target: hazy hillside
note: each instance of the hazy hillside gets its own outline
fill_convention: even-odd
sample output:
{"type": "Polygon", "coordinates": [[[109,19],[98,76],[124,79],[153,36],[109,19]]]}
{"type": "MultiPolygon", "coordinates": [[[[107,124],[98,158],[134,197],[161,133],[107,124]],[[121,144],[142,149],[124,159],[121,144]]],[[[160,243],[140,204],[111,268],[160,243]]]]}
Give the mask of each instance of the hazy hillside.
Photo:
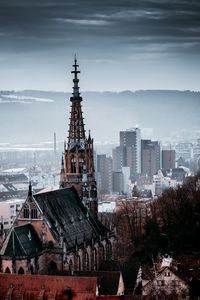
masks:
{"type": "MultiPolygon", "coordinates": [[[[200,128],[200,92],[181,91],[137,91],[135,92],[125,91],[120,93],[110,92],[88,92],[82,93],[83,99],[83,108],[86,126],[86,129],[91,129],[96,141],[118,141],[118,131],[132,127],[137,124],[141,127],[154,129],[153,136],[158,138],[176,135],[184,129],[187,133],[188,131],[200,128]]],[[[1,130],[0,143],[5,142],[12,142],[16,143],[45,141],[53,139],[53,132],[56,132],[59,140],[63,140],[67,134],[70,103],[69,99],[70,94],[59,92],[34,91],[8,92],[2,91],[0,94],[0,126],[1,130]]]]}

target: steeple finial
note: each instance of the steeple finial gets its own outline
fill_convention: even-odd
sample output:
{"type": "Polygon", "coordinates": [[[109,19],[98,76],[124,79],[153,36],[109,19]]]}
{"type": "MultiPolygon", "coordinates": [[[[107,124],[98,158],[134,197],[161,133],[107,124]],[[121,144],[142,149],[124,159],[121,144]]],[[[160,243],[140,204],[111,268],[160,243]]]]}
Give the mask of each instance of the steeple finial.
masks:
{"type": "Polygon", "coordinates": [[[78,74],[81,72],[77,70],[79,66],[77,63],[77,60],[76,55],[75,53],[74,63],[73,68],[74,66],[74,70],[70,72],[74,74],[73,84],[74,82],[73,90],[73,94],[72,92],[73,96],[70,99],[71,101],[76,100],[82,101],[82,97],[80,97],[78,82],[79,84],[78,74]]]}
{"type": "Polygon", "coordinates": [[[29,182],[29,186],[28,197],[32,197],[32,188],[31,179],[29,182]]]}

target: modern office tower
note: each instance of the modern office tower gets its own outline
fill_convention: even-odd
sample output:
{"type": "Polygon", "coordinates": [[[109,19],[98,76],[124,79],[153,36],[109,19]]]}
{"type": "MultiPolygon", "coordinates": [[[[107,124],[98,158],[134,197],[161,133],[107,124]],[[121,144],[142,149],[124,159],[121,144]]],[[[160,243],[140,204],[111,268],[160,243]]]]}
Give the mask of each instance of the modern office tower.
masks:
{"type": "Polygon", "coordinates": [[[162,169],[168,170],[171,169],[175,168],[175,150],[162,150],[162,169]]]}
{"type": "Polygon", "coordinates": [[[123,190],[123,173],[120,171],[116,172],[118,171],[112,173],[112,187],[113,193],[116,193],[121,194],[123,190]]]}
{"type": "Polygon", "coordinates": [[[125,147],[121,147],[119,146],[115,148],[112,151],[113,167],[113,171],[116,172],[121,171],[123,166],[125,165],[125,147]]]}
{"type": "Polygon", "coordinates": [[[121,148],[125,148],[124,166],[126,166],[130,167],[131,173],[131,175],[135,175],[141,173],[141,130],[137,127],[133,128],[132,130],[132,128],[125,131],[120,131],[120,146],[121,148]]]}
{"type": "Polygon", "coordinates": [[[101,154],[103,155],[97,155],[97,177],[98,193],[101,194],[108,194],[112,192],[112,158],[110,157],[106,157],[106,154],[101,154]]]}
{"type": "Polygon", "coordinates": [[[158,141],[145,140],[141,140],[141,168],[142,174],[147,176],[152,179],[153,178],[153,174],[154,176],[160,168],[160,145],[158,141]]]}

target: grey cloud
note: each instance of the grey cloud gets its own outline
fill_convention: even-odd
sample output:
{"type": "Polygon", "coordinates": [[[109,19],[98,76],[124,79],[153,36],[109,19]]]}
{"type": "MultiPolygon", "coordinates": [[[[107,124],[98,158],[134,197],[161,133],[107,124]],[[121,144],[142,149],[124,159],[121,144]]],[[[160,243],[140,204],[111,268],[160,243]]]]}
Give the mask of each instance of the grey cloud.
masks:
{"type": "Polygon", "coordinates": [[[66,23],[70,23],[79,25],[94,26],[100,26],[109,25],[110,23],[110,22],[103,20],[86,19],[73,19],[65,18],[67,19],[63,18],[57,18],[59,19],[55,19],[55,21],[66,23]]]}
{"type": "Polygon", "coordinates": [[[200,4],[199,0],[87,0],[33,0],[0,0],[0,52],[8,64],[12,54],[27,62],[29,58],[34,62],[40,57],[37,65],[44,63],[42,56],[46,58],[46,64],[53,59],[58,62],[76,51],[80,53],[84,62],[90,60],[99,65],[110,61],[118,63],[125,59],[132,61],[137,59],[157,61],[163,63],[166,57],[175,57],[179,60],[191,55],[191,60],[200,55],[200,4]]]}

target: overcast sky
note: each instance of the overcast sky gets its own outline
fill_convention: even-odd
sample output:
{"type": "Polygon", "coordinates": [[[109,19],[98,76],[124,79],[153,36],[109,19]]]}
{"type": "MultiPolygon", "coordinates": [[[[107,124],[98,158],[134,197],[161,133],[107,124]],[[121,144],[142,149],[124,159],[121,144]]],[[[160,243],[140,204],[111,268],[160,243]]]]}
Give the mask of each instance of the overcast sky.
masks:
{"type": "Polygon", "coordinates": [[[76,52],[82,73],[80,77],[80,86],[82,91],[89,90],[113,90],[162,89],[199,90],[200,68],[200,0],[194,0],[100,0],[0,0],[0,89],[34,89],[70,91],[72,84],[70,71],[74,56],[76,52]]]}

